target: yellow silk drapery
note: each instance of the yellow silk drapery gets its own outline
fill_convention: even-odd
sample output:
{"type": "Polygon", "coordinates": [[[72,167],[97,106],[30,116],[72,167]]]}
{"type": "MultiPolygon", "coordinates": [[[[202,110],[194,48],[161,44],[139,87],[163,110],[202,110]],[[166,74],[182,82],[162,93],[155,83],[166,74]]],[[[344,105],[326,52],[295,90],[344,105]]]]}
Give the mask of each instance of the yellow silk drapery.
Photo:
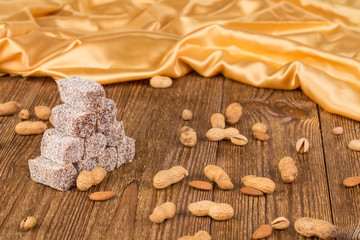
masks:
{"type": "Polygon", "coordinates": [[[93,79],[103,84],[148,78],[154,75],[166,75],[177,78],[193,70],[204,76],[212,76],[220,73],[229,78],[255,86],[279,89],[294,89],[299,87],[312,99],[329,112],[360,120],[360,1],[342,0],[242,0],[104,0],[16,0],[8,1],[0,0],[0,72],[15,75],[32,76],[47,75],[56,79],[76,75],[93,79]]]}

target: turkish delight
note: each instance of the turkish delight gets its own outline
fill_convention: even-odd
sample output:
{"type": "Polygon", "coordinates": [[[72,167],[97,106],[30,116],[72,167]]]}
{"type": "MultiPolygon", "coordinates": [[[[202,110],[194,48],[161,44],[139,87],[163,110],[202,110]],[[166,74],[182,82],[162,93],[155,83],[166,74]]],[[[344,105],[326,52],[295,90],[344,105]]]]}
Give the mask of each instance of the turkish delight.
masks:
{"type": "Polygon", "coordinates": [[[54,128],[45,131],[42,139],[41,146],[41,155],[46,158],[50,159],[60,165],[65,165],[69,163],[77,162],[83,158],[84,150],[84,139],[80,138],[68,136],[54,128]]]}
{"type": "Polygon", "coordinates": [[[125,135],[124,127],[122,121],[118,122],[119,121],[115,121],[115,122],[109,129],[104,132],[104,134],[107,139],[107,146],[115,146],[117,145],[124,139],[125,135]]]}
{"type": "Polygon", "coordinates": [[[51,117],[52,123],[56,129],[57,129],[68,135],[75,137],[81,137],[83,138],[91,136],[95,132],[96,126],[96,117],[94,113],[83,112],[73,108],[66,104],[62,104],[57,106],[52,109],[51,117]]]}
{"type": "Polygon", "coordinates": [[[64,103],[71,104],[73,107],[85,112],[94,112],[102,108],[104,103],[105,95],[105,91],[103,87],[98,83],[94,81],[77,77],[71,77],[66,79],[61,79],[56,81],[58,85],[60,93],[61,99],[64,103]]]}
{"type": "Polygon", "coordinates": [[[97,131],[99,132],[103,132],[111,127],[114,123],[116,119],[116,115],[117,111],[116,106],[113,100],[109,99],[106,98],[104,104],[103,108],[100,109],[97,113],[97,131]]]}
{"type": "Polygon", "coordinates": [[[97,157],[101,154],[100,153],[104,151],[106,147],[107,141],[106,137],[101,133],[96,133],[91,136],[85,139],[84,158],[85,159],[89,159],[97,157]]]}
{"type": "Polygon", "coordinates": [[[63,166],[60,165],[44,157],[40,156],[35,159],[30,159],[29,162],[30,175],[32,179],[36,182],[46,185],[61,191],[65,191],[76,185],[77,172],[73,165],[69,163],[63,166]]]}
{"type": "Polygon", "coordinates": [[[89,171],[98,166],[97,158],[92,158],[90,159],[84,159],[79,161],[75,163],[74,162],[74,166],[78,172],[79,173],[84,170],[85,170],[89,171]]]}
{"type": "Polygon", "coordinates": [[[115,147],[107,147],[99,156],[97,159],[98,165],[98,166],[103,168],[108,172],[110,172],[114,170],[117,165],[118,155],[117,157],[117,152],[115,147]]]}
{"type": "Polygon", "coordinates": [[[119,145],[116,146],[118,156],[117,167],[119,167],[124,164],[132,161],[135,155],[135,140],[132,138],[127,136],[126,135],[122,141],[121,141],[119,145]]]}

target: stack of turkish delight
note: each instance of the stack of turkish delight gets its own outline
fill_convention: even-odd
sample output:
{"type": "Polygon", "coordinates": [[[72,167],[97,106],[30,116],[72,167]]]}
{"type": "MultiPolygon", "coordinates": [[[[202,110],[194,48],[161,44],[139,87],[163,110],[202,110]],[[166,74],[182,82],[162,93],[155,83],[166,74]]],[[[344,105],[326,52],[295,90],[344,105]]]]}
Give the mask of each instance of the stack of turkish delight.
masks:
{"type": "Polygon", "coordinates": [[[90,80],[77,77],[58,80],[57,82],[63,104],[57,106],[52,109],[51,118],[51,122],[55,128],[49,129],[44,132],[41,144],[41,156],[29,160],[30,175],[33,180],[61,191],[67,190],[75,185],[77,176],[82,170],[90,170],[96,167],[101,167],[110,172],[124,164],[133,160],[135,153],[135,140],[125,135],[123,123],[116,120],[116,114],[117,110],[114,101],[106,98],[104,88],[98,83],[90,80]]]}

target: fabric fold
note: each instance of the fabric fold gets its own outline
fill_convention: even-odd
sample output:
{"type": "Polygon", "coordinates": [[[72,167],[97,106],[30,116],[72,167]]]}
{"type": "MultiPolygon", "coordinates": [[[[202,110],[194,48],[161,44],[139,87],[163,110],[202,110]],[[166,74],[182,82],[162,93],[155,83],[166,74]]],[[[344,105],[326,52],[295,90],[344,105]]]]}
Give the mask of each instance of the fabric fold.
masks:
{"type": "Polygon", "coordinates": [[[25,76],[50,76],[56,79],[68,77],[75,75],[95,80],[102,84],[143,79],[158,75],[165,75],[175,78],[183,76],[192,70],[207,78],[221,73],[228,78],[258,87],[289,90],[300,88],[312,99],[329,112],[360,120],[360,43],[359,18],[360,6],[351,1],[341,4],[323,0],[310,1],[304,0],[290,0],[286,1],[272,0],[213,0],[205,1],[195,0],[181,1],[163,0],[159,1],[141,0],[136,1],[60,0],[16,0],[9,2],[0,0],[0,72],[25,76]]]}

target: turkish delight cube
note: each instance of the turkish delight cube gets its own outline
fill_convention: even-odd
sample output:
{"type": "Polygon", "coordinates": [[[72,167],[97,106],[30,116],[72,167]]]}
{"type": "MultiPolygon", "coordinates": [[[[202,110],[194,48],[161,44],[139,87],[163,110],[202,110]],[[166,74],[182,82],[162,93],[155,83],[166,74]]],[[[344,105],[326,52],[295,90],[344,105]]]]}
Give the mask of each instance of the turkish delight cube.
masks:
{"type": "Polygon", "coordinates": [[[115,121],[115,122],[109,129],[104,132],[104,134],[107,139],[107,146],[116,146],[124,139],[125,135],[124,127],[122,121],[118,122],[119,121],[115,121]]]}
{"type": "Polygon", "coordinates": [[[95,132],[96,128],[96,117],[94,113],[83,112],[78,109],[73,108],[66,104],[62,104],[57,106],[52,109],[51,117],[51,121],[54,127],[66,134],[75,137],[81,137],[83,138],[91,136],[95,132]]]}
{"type": "Polygon", "coordinates": [[[77,162],[73,164],[76,169],[78,172],[79,173],[84,170],[85,170],[89,171],[98,166],[97,158],[93,158],[89,159],[84,159],[77,162]]]}
{"type": "Polygon", "coordinates": [[[117,156],[117,152],[115,147],[107,147],[99,156],[97,159],[98,163],[98,166],[103,168],[108,172],[110,172],[114,170],[117,164],[118,157],[117,156]]]}
{"type": "Polygon", "coordinates": [[[133,138],[126,136],[125,137],[116,147],[118,155],[117,167],[119,167],[124,164],[132,161],[135,155],[135,141],[133,138]]]}
{"type": "Polygon", "coordinates": [[[104,151],[106,147],[107,141],[106,137],[101,133],[96,133],[91,136],[85,139],[85,146],[84,151],[85,151],[84,155],[84,159],[89,159],[98,157],[100,154],[100,153],[104,151]]]}
{"type": "Polygon", "coordinates": [[[40,156],[35,159],[29,159],[29,165],[30,175],[33,180],[37,182],[51,187],[61,191],[65,191],[69,189],[74,186],[75,186],[76,180],[78,174],[76,170],[73,165],[69,163],[63,166],[60,165],[44,157],[40,156]]]}
{"type": "Polygon", "coordinates": [[[103,87],[98,83],[94,81],[87,79],[80,78],[75,76],[76,77],[72,77],[65,79],[61,79],[56,81],[59,88],[61,99],[64,103],[70,104],[74,107],[79,109],[85,112],[94,112],[98,110],[103,107],[105,96],[105,91],[103,87]]]}
{"type": "Polygon", "coordinates": [[[46,158],[50,159],[60,165],[65,165],[69,163],[77,162],[83,158],[84,150],[84,140],[81,138],[68,136],[54,128],[48,129],[44,132],[41,144],[41,155],[46,158]]]}
{"type": "Polygon", "coordinates": [[[99,132],[103,132],[111,127],[114,123],[116,119],[116,114],[117,112],[116,105],[113,100],[109,99],[106,98],[104,104],[103,108],[100,109],[97,113],[97,131],[99,132]]]}

